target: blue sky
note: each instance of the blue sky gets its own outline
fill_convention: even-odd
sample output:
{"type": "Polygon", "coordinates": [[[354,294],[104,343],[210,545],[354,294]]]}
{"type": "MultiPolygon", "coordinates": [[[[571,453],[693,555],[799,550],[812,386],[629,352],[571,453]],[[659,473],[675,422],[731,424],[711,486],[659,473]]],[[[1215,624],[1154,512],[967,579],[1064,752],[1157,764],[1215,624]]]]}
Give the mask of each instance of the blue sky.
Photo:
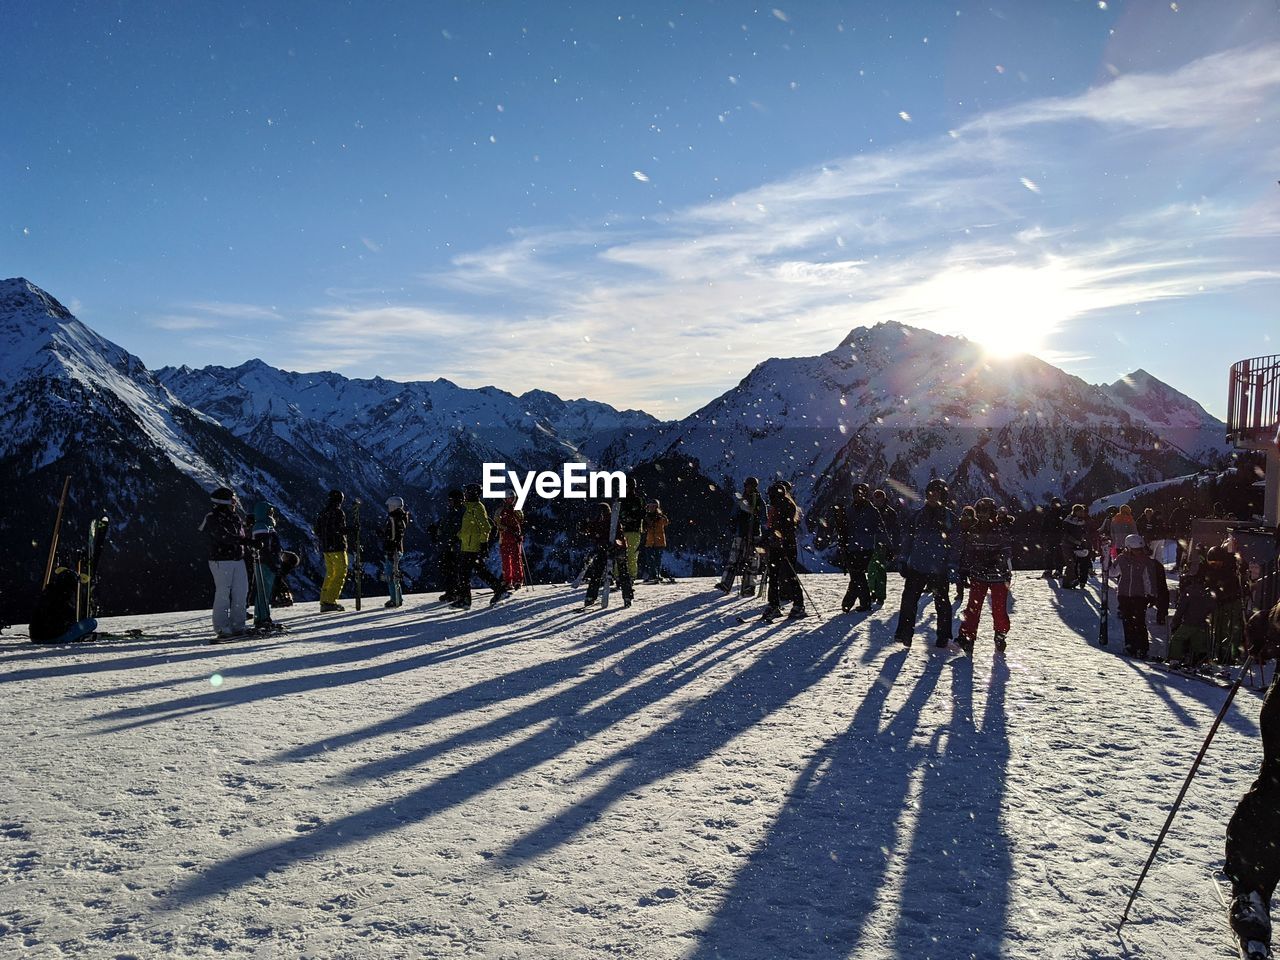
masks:
{"type": "Polygon", "coordinates": [[[642,3],[36,3],[1,0],[0,274],[28,276],[150,365],[236,363],[255,356],[282,367],[558,391],[679,417],[733,385],[763,358],[825,352],[855,326],[891,319],[975,338],[1000,351],[1028,349],[1095,383],[1142,366],[1222,413],[1226,367],[1237,359],[1276,351],[1280,269],[1280,17],[1275,0],[1021,0],[1015,3],[642,3]]]}

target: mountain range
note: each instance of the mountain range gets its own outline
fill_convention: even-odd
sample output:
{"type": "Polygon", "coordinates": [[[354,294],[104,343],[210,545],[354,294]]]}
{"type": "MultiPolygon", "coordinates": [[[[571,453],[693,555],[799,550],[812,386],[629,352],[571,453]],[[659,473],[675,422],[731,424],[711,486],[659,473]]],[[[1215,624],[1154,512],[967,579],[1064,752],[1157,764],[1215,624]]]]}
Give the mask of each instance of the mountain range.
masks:
{"type": "MultiPolygon", "coordinates": [[[[319,572],[308,525],[332,487],[365,501],[366,557],[377,553],[372,530],[387,495],[402,495],[418,515],[404,567],[412,583],[429,583],[432,560],[431,523],[444,490],[479,478],[481,462],[500,461],[520,470],[556,469],[568,459],[629,470],[672,516],[673,566],[679,572],[709,572],[718,560],[719,521],[729,502],[726,490],[747,475],[787,478],[810,517],[807,564],[821,564],[825,542],[819,521],[857,478],[889,486],[910,501],[932,476],[946,477],[962,500],[988,494],[1026,510],[1055,494],[1087,502],[1112,491],[1192,472],[1228,456],[1224,425],[1189,398],[1141,369],[1111,385],[1092,385],[1034,357],[993,360],[976,344],[891,322],[853,330],[836,348],[816,357],[764,360],[732,389],[682,420],[669,422],[588,399],[564,400],[543,390],[514,395],[495,387],[464,388],[444,379],[408,383],[279,370],[255,359],[236,367],[169,367],[153,370],[76,319],[57,299],[23,278],[0,280],[0,469],[10,500],[0,531],[13,548],[0,557],[0,619],[23,620],[42,571],[62,477],[72,476],[62,547],[68,558],[96,515],[111,518],[113,549],[103,567],[102,598],[113,612],[191,608],[206,603],[205,545],[196,529],[212,486],[231,484],[246,502],[268,498],[282,514],[282,538],[305,556],[299,580],[310,591],[319,572]]],[[[583,504],[560,501],[530,505],[529,564],[542,579],[562,578],[575,564],[571,541],[583,504]]]]}

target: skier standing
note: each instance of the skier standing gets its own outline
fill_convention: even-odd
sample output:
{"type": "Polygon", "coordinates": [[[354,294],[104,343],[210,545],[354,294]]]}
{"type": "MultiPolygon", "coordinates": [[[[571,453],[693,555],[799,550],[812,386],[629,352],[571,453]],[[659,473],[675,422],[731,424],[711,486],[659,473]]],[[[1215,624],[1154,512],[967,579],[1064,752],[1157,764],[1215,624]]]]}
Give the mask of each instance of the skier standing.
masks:
{"type": "Polygon", "coordinates": [[[756,587],[755,578],[759,571],[759,557],[758,548],[766,508],[759,491],[759,480],[754,477],[747,477],[743,483],[742,493],[734,496],[734,506],[731,520],[733,533],[723,577],[713,587],[726,594],[732,591],[735,579],[740,573],[742,577],[740,596],[746,597],[754,595],[756,587]]]}
{"type": "MultiPolygon", "coordinates": [[[[1242,947],[1255,949],[1251,956],[1268,957],[1271,938],[1270,903],[1280,877],[1280,671],[1277,671],[1265,698],[1259,719],[1263,756],[1258,776],[1241,800],[1227,828],[1225,872],[1232,882],[1229,922],[1242,947]]],[[[1249,649],[1258,664],[1280,655],[1280,603],[1268,611],[1259,611],[1250,619],[1247,630],[1249,649]]]]}
{"type": "Polygon", "coordinates": [[[969,579],[969,596],[959,633],[959,644],[966,653],[972,654],[984,600],[990,592],[996,651],[1005,651],[1010,624],[1008,610],[1009,588],[1012,578],[1012,545],[1007,525],[998,521],[995,501],[982,497],[974,506],[976,519],[965,535],[962,547],[962,564],[969,579]]]}
{"type": "Polygon", "coordinates": [[[957,523],[954,513],[946,506],[948,489],[945,481],[933,478],[926,487],[924,504],[907,522],[903,547],[904,583],[895,637],[904,646],[911,646],[920,598],[927,587],[932,592],[936,614],[936,647],[945,648],[952,638],[952,609],[949,595],[950,575],[955,563],[957,523]]]}
{"type": "Polygon", "coordinates": [[[638,574],[638,554],[643,532],[643,527],[645,516],[645,503],[638,485],[633,478],[628,484],[627,495],[621,500],[619,520],[619,527],[623,534],[626,544],[626,562],[628,575],[634,584],[638,574]]]}
{"type": "Polygon", "coordinates": [[[463,518],[465,511],[463,490],[453,488],[447,495],[447,504],[444,513],[436,526],[437,534],[439,572],[444,592],[439,598],[440,602],[453,604],[458,598],[458,584],[461,568],[461,545],[460,540],[463,518]]]}
{"type": "Polygon", "coordinates": [[[1127,535],[1124,545],[1125,550],[1110,567],[1109,577],[1117,581],[1116,591],[1118,612],[1124,628],[1125,653],[1146,660],[1149,655],[1150,638],[1146,623],[1146,608],[1155,605],[1158,624],[1166,623],[1169,604],[1169,592],[1163,566],[1151,558],[1144,539],[1136,533],[1127,535]]]}
{"type": "Polygon", "coordinates": [[[767,606],[760,618],[769,623],[781,616],[781,604],[792,601],[792,607],[788,615],[791,620],[807,616],[796,567],[798,556],[798,533],[800,518],[800,509],[790,495],[787,484],[776,480],[769,489],[767,552],[769,569],[767,606]]]}
{"type": "Polygon", "coordinates": [[[400,496],[391,496],[386,502],[388,514],[381,524],[380,535],[382,540],[384,559],[383,567],[384,577],[388,584],[389,598],[384,607],[397,608],[403,605],[400,563],[404,550],[404,539],[407,528],[413,520],[400,496]]]}
{"type": "Polygon", "coordinates": [[[514,494],[509,494],[497,514],[496,523],[499,533],[499,549],[503,581],[507,589],[512,591],[521,589],[525,578],[523,558],[523,531],[524,517],[523,512],[515,508],[516,498],[514,494]]]}
{"type": "Polygon", "coordinates": [[[871,611],[872,596],[867,577],[868,566],[875,551],[886,546],[887,537],[883,519],[869,499],[870,490],[867,484],[860,482],[854,485],[852,502],[845,509],[842,526],[838,529],[842,550],[849,573],[849,585],[842,602],[842,609],[848,613],[857,602],[856,612],[871,611]]]}
{"type": "Polygon", "coordinates": [[[278,581],[283,581],[298,563],[298,554],[282,549],[275,525],[274,507],[268,502],[260,501],[254,505],[255,523],[252,532],[251,541],[253,549],[256,553],[255,576],[262,579],[256,584],[254,629],[269,630],[280,626],[271,618],[271,604],[278,581]]]}
{"type": "Polygon", "coordinates": [[[484,558],[490,546],[491,523],[481,499],[481,487],[477,484],[469,484],[464,489],[464,510],[459,531],[460,557],[456,596],[451,607],[469,610],[472,600],[470,583],[473,576],[477,576],[493,590],[490,605],[496,604],[508,592],[502,581],[488,570],[484,558]]]}
{"type": "Polygon", "coordinates": [[[1221,664],[1237,663],[1243,639],[1241,627],[1243,600],[1246,592],[1242,582],[1245,574],[1243,560],[1224,543],[1208,550],[1200,569],[1204,573],[1211,592],[1217,605],[1212,618],[1212,633],[1215,644],[1214,656],[1221,664]]]}
{"type": "Polygon", "coordinates": [[[246,534],[243,519],[237,509],[238,501],[233,491],[226,487],[219,487],[211,493],[212,508],[197,528],[208,536],[210,553],[209,564],[215,587],[212,609],[213,626],[218,639],[245,633],[247,615],[248,577],[245,565],[246,547],[250,542],[246,534]]]}
{"type": "Polygon", "coordinates": [[[317,518],[315,532],[325,565],[325,575],[320,594],[320,608],[322,612],[341,611],[345,608],[338,602],[344,586],[348,570],[347,518],[342,507],[344,495],[341,490],[334,489],[330,491],[326,505],[317,518]]]}
{"type": "Polygon", "coordinates": [[[612,506],[602,501],[596,508],[596,515],[584,525],[583,532],[587,539],[591,557],[588,568],[586,593],[583,611],[595,606],[603,580],[613,570],[623,597],[623,607],[630,607],[633,599],[633,585],[627,561],[628,553],[628,543],[621,530],[612,531],[612,506]]]}
{"type": "Polygon", "coordinates": [[[890,565],[900,549],[900,528],[897,511],[892,507],[884,490],[876,489],[871,496],[872,504],[880,514],[885,528],[885,544],[876,548],[868,565],[868,583],[872,604],[876,606],[882,606],[887,596],[887,576],[890,565]]]}
{"type": "Polygon", "coordinates": [[[667,545],[665,532],[669,521],[662,509],[659,501],[655,499],[649,502],[646,509],[643,540],[641,547],[641,566],[645,584],[658,584],[662,577],[662,555],[667,545]]]}
{"type": "Polygon", "coordinates": [[[1042,576],[1046,579],[1057,579],[1063,577],[1064,565],[1068,565],[1072,562],[1064,556],[1063,547],[1064,524],[1067,516],[1067,511],[1061,499],[1055,495],[1045,510],[1041,528],[1042,545],[1046,558],[1046,568],[1042,576]]]}
{"type": "Polygon", "coordinates": [[[1184,573],[1178,583],[1178,600],[1170,625],[1171,633],[1167,657],[1170,667],[1194,668],[1210,656],[1212,648],[1212,618],[1217,609],[1217,603],[1206,576],[1206,569],[1204,564],[1194,573],[1184,573]]]}
{"type": "Polygon", "coordinates": [[[1063,589],[1083,588],[1087,582],[1092,567],[1091,558],[1092,552],[1088,542],[1087,517],[1087,508],[1082,504],[1075,504],[1071,509],[1071,513],[1063,519],[1061,527],[1062,535],[1059,549],[1062,563],[1062,584],[1063,589]]]}

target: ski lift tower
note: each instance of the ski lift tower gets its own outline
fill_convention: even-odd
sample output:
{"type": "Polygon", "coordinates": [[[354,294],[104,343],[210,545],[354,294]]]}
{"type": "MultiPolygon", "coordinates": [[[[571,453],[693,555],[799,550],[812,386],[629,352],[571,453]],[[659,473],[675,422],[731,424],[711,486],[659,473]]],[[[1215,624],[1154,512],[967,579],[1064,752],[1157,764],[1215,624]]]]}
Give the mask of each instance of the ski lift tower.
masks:
{"type": "Polygon", "coordinates": [[[1280,354],[1241,360],[1231,368],[1228,403],[1227,438],[1236,448],[1262,452],[1266,455],[1263,507],[1264,524],[1273,529],[1280,523],[1280,354]]]}

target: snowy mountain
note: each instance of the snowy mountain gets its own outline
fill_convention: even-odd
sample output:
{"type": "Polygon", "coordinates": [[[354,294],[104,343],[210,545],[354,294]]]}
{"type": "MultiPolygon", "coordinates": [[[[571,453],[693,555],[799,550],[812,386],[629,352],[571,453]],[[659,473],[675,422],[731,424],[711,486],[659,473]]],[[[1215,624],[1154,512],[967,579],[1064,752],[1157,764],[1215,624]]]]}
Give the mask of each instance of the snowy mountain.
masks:
{"type": "Polygon", "coordinates": [[[113,520],[113,550],[103,567],[102,595],[121,610],[166,608],[187,592],[195,565],[205,558],[204,542],[195,529],[207,505],[207,489],[234,478],[246,492],[281,503],[287,526],[297,478],[260,455],[209,418],[179,401],[131,354],[83,325],[54,297],[22,278],[0,281],[0,473],[10,506],[0,517],[0,535],[10,547],[0,554],[0,619],[24,617],[44,565],[63,477],[71,478],[59,552],[67,563],[86,539],[89,519],[106,515],[113,520]],[[124,567],[114,562],[121,555],[130,558],[124,567]]]}
{"type": "Polygon", "coordinates": [[[1138,417],[1150,423],[1163,439],[1175,445],[1191,457],[1209,464],[1215,464],[1228,448],[1225,442],[1226,424],[1212,416],[1197,402],[1142,369],[1138,369],[1101,390],[1138,417]]]}
{"type": "Polygon", "coordinates": [[[1028,355],[997,361],[972,342],[890,322],[853,330],[835,349],[816,357],[765,360],[731,390],[677,424],[649,431],[632,450],[616,448],[610,454],[639,462],[659,456],[690,458],[714,481],[739,482],[747,474],[791,480],[802,507],[819,516],[857,480],[892,486],[912,500],[933,475],[946,478],[962,501],[985,495],[1029,508],[1054,493],[1085,502],[1115,490],[1195,471],[1194,455],[1225,454],[1225,427],[1187,397],[1148,376],[1118,400],[1115,387],[1099,388],[1028,355]]]}

